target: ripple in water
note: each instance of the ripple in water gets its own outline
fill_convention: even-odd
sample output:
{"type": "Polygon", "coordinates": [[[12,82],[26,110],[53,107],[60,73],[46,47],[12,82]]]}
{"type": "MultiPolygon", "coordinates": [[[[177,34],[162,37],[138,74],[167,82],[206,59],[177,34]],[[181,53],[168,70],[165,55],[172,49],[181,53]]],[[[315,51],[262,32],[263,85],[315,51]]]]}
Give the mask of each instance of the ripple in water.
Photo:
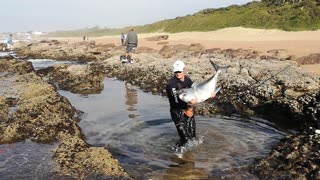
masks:
{"type": "Polygon", "coordinates": [[[282,138],[285,133],[278,130],[270,123],[262,119],[253,118],[245,119],[238,116],[218,116],[211,118],[200,116],[196,116],[197,129],[197,139],[193,141],[184,149],[182,154],[176,153],[174,147],[178,140],[176,129],[170,117],[169,111],[169,107],[167,98],[146,93],[129,84],[112,79],[106,78],[104,91],[100,94],[83,96],[64,91],[59,91],[62,95],[66,96],[75,107],[84,112],[80,125],[87,138],[88,142],[95,146],[107,147],[118,160],[130,175],[137,179],[164,179],[185,178],[192,179],[229,177],[230,178],[247,178],[254,179],[255,177],[248,172],[247,168],[256,158],[260,158],[268,154],[273,146],[282,138]]]}
{"type": "Polygon", "coordinates": [[[0,145],[0,179],[54,179],[56,174],[54,169],[55,165],[52,159],[52,150],[58,145],[52,144],[41,144],[32,142],[28,140],[24,142],[20,142],[12,144],[4,144],[0,145]]]}

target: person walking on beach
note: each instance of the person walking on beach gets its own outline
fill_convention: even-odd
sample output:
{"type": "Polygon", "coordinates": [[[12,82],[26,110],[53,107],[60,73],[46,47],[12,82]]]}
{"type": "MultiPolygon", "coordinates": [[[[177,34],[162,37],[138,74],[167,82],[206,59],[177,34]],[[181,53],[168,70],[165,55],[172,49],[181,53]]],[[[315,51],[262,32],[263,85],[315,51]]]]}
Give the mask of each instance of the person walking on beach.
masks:
{"type": "Polygon", "coordinates": [[[124,46],[125,40],[125,36],[123,32],[121,35],[121,42],[122,46],[124,46]]]}
{"type": "MultiPolygon", "coordinates": [[[[177,144],[178,147],[184,146],[188,141],[196,137],[196,126],[193,109],[193,105],[197,103],[197,98],[193,99],[190,103],[186,103],[179,99],[178,92],[180,89],[189,88],[191,87],[193,83],[191,79],[186,75],[186,69],[185,64],[182,60],[178,60],[174,62],[173,67],[174,76],[168,81],[166,88],[167,95],[169,100],[171,117],[176,127],[180,140],[177,144]]],[[[213,98],[216,97],[214,93],[210,96],[213,98]]]]}
{"type": "Polygon", "coordinates": [[[132,27],[129,30],[129,31],[126,36],[126,42],[125,40],[126,50],[126,55],[125,53],[126,59],[127,59],[131,62],[129,63],[133,63],[133,54],[135,51],[138,45],[138,38],[136,32],[135,33],[132,27]]]}
{"type": "Polygon", "coordinates": [[[12,50],[13,44],[12,35],[11,33],[7,39],[7,49],[12,50]]]}

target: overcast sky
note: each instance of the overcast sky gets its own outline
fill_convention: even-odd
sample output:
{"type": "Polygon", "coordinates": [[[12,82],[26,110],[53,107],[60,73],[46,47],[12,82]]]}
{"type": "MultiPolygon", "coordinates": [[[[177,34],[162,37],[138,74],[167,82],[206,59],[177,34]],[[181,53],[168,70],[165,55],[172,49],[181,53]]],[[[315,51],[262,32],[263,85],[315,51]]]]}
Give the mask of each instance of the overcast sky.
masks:
{"type": "Polygon", "coordinates": [[[1,1],[0,16],[1,21],[0,26],[0,32],[21,32],[33,30],[44,31],[65,30],[69,30],[97,26],[112,28],[116,28],[134,25],[140,25],[149,24],[161,20],[174,18],[178,16],[183,16],[195,13],[203,9],[225,7],[234,4],[244,4],[252,0],[6,0],[1,1]]]}

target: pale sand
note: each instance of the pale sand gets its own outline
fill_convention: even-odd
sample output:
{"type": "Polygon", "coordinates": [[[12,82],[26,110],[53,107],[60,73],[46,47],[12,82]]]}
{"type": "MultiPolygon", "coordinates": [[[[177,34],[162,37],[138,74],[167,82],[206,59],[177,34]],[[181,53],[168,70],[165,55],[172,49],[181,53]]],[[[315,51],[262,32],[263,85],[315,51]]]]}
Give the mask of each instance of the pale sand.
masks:
{"type": "MultiPolygon", "coordinates": [[[[169,35],[169,39],[165,41],[170,45],[183,44],[189,45],[192,43],[200,43],[207,49],[214,48],[229,49],[227,48],[236,49],[240,49],[238,48],[256,50],[266,54],[268,50],[281,49],[287,50],[287,54],[299,57],[308,55],[312,53],[320,53],[320,30],[316,31],[311,31],[289,32],[276,30],[253,29],[238,27],[233,28],[227,28],[215,31],[205,32],[187,32],[171,34],[169,33],[160,33],[138,34],[139,40],[139,47],[149,47],[158,50],[164,46],[156,44],[160,41],[149,41],[144,38],[162,35],[169,35]]],[[[98,43],[113,43],[120,46],[120,35],[118,36],[89,37],[89,40],[94,40],[98,43]]],[[[302,67],[308,71],[320,74],[320,65],[305,65],[302,67]]],[[[81,41],[83,38],[67,38],[70,40],[77,41],[81,41]]]]}

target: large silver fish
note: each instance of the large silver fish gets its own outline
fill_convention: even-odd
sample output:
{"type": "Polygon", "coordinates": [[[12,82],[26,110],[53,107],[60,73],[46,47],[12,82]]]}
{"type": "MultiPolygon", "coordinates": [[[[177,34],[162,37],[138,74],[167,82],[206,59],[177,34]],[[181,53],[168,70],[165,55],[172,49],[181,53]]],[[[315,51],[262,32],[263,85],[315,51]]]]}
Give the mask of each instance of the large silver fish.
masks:
{"type": "Polygon", "coordinates": [[[210,78],[203,82],[198,84],[194,82],[191,88],[188,88],[182,89],[178,91],[179,97],[181,100],[187,103],[191,102],[193,99],[197,98],[197,103],[203,102],[212,97],[212,93],[214,92],[215,94],[219,92],[221,88],[222,87],[217,87],[217,85],[218,75],[225,70],[231,66],[218,66],[210,60],[210,62],[215,69],[216,70],[216,74],[210,78]]]}

